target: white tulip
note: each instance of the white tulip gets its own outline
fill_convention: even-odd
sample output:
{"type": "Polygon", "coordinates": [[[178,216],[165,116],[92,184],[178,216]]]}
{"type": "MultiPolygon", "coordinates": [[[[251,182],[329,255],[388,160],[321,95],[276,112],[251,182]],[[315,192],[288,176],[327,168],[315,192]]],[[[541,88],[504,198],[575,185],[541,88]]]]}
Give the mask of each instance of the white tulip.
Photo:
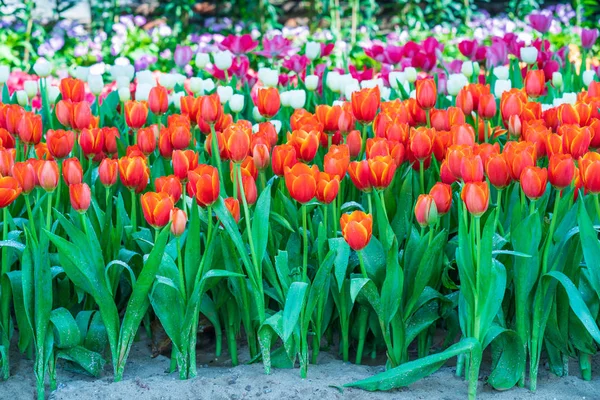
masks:
{"type": "Polygon", "coordinates": [[[469,61],[464,61],[461,68],[461,73],[467,77],[469,78],[474,75],[473,74],[474,72],[473,63],[469,61]]]}
{"type": "Polygon", "coordinates": [[[290,94],[290,104],[293,109],[299,109],[304,107],[306,100],[306,92],[303,90],[299,89],[297,90],[293,90],[289,92],[290,94]]]}
{"type": "Polygon", "coordinates": [[[217,93],[219,97],[220,101],[220,103],[224,105],[226,103],[230,100],[233,94],[233,90],[232,87],[228,86],[218,86],[217,89],[217,93]]]}
{"type": "Polygon", "coordinates": [[[137,83],[140,84],[150,84],[151,86],[155,86],[156,84],[156,80],[152,72],[148,70],[144,70],[136,73],[137,83]]]}
{"type": "Polygon", "coordinates": [[[508,91],[511,90],[512,85],[510,80],[496,80],[494,88],[494,93],[495,97],[499,99],[501,98],[503,93],[508,91]]]}
{"type": "Polygon", "coordinates": [[[404,69],[405,75],[406,73],[406,78],[408,82],[413,83],[417,80],[417,72],[415,68],[413,67],[408,67],[404,69]]]}
{"type": "Polygon", "coordinates": [[[10,74],[10,67],[6,65],[0,65],[0,85],[1,85],[7,82],[8,79],[10,74]]]}
{"type": "Polygon", "coordinates": [[[312,91],[316,90],[318,86],[319,82],[319,77],[316,75],[307,75],[305,79],[305,85],[307,90],[312,91]]]}
{"type": "Polygon", "coordinates": [[[213,54],[213,58],[215,66],[222,71],[227,70],[231,67],[233,61],[233,57],[232,53],[228,50],[224,50],[226,51],[218,51],[214,53],[213,54]]]}
{"type": "Polygon", "coordinates": [[[307,58],[311,60],[314,60],[320,57],[321,51],[321,47],[320,43],[309,41],[311,42],[307,42],[305,49],[305,53],[307,58]]]}
{"type": "Polygon", "coordinates": [[[282,126],[282,122],[279,120],[270,120],[270,122],[274,127],[277,133],[279,134],[280,131],[282,126]]]}
{"type": "Polygon", "coordinates": [[[562,100],[566,103],[574,105],[577,101],[577,94],[575,93],[570,92],[568,93],[563,93],[562,100]]]}
{"type": "Polygon", "coordinates": [[[583,74],[583,81],[585,85],[585,86],[589,86],[591,82],[595,80],[596,75],[595,71],[591,70],[585,70],[583,74]]]}
{"type": "Polygon", "coordinates": [[[291,103],[290,91],[286,91],[280,93],[280,102],[282,107],[290,107],[291,103]]]}
{"type": "Polygon", "coordinates": [[[212,93],[215,88],[215,84],[213,80],[209,78],[203,81],[202,87],[205,93],[212,93]]]}
{"type": "Polygon", "coordinates": [[[152,88],[152,86],[148,84],[138,84],[136,88],[135,97],[136,101],[147,101],[149,96],[149,93],[152,88]]]}
{"type": "Polygon", "coordinates": [[[260,113],[257,107],[256,106],[253,108],[253,112],[252,112],[254,120],[258,122],[260,122],[264,121],[264,118],[260,113]]]}
{"type": "Polygon", "coordinates": [[[45,58],[41,57],[36,60],[36,61],[33,67],[35,73],[40,77],[44,78],[50,75],[52,70],[52,66],[51,65],[45,58]]]}
{"type": "Polygon", "coordinates": [[[552,84],[555,88],[559,88],[562,87],[563,83],[563,77],[561,73],[557,71],[552,73],[552,84]]]}
{"type": "Polygon", "coordinates": [[[93,94],[97,96],[103,92],[104,86],[102,75],[93,74],[89,74],[87,82],[90,90],[93,94]]]}
{"type": "Polygon", "coordinates": [[[55,104],[57,99],[60,94],[60,91],[58,87],[54,86],[48,86],[46,90],[47,90],[47,97],[50,104],[53,105],[55,104]]]}
{"type": "Polygon", "coordinates": [[[178,110],[182,109],[181,108],[181,99],[184,95],[185,97],[185,92],[176,92],[172,94],[169,99],[170,100],[170,104],[174,105],[174,107],[178,110]]]}
{"type": "Polygon", "coordinates": [[[196,94],[204,92],[203,91],[203,82],[202,78],[195,77],[191,77],[189,81],[189,87],[192,92],[192,93],[196,94]]]}
{"type": "Polygon", "coordinates": [[[352,96],[352,93],[360,91],[360,87],[358,83],[356,81],[344,86],[344,94],[346,98],[346,99],[350,100],[352,96]]]}
{"type": "Polygon", "coordinates": [[[456,74],[450,74],[447,83],[447,90],[449,95],[453,96],[457,96],[460,90],[468,84],[468,80],[466,76],[461,73],[456,74]]]}
{"type": "Polygon", "coordinates": [[[75,69],[74,73],[74,77],[85,82],[86,82],[89,74],[90,68],[88,67],[81,66],[77,66],[75,69]]]}
{"type": "Polygon", "coordinates": [[[383,101],[387,101],[390,99],[391,95],[391,88],[387,87],[382,87],[384,88],[380,88],[380,96],[383,101]]]}
{"type": "Polygon", "coordinates": [[[197,53],[195,57],[195,61],[196,67],[200,69],[204,69],[210,61],[209,54],[207,53],[197,53]]]}
{"type": "Polygon", "coordinates": [[[167,90],[171,90],[175,87],[176,81],[176,79],[174,75],[169,73],[164,73],[159,76],[159,85],[164,86],[167,90]]]}
{"type": "Polygon", "coordinates": [[[17,92],[16,90],[16,95],[17,101],[20,106],[24,107],[28,104],[29,100],[27,93],[26,94],[25,90],[18,90],[17,92]]]}
{"type": "Polygon", "coordinates": [[[31,99],[37,95],[38,91],[38,81],[34,80],[26,80],[23,85],[24,90],[27,94],[28,98],[31,99]]]}
{"type": "Polygon", "coordinates": [[[259,80],[263,83],[265,87],[277,87],[279,79],[279,75],[277,71],[269,68],[261,67],[258,71],[259,80]]]}
{"type": "Polygon", "coordinates": [[[244,108],[244,96],[240,94],[233,94],[229,100],[229,105],[230,109],[233,113],[237,113],[241,112],[244,108]]]}
{"type": "Polygon", "coordinates": [[[403,84],[408,81],[407,80],[406,76],[406,72],[397,71],[393,71],[389,73],[388,79],[391,87],[396,90],[399,90],[399,85],[403,84]]]}
{"type": "Polygon", "coordinates": [[[332,91],[336,93],[340,93],[340,86],[341,82],[340,75],[337,71],[331,71],[327,73],[326,80],[326,86],[332,91]]]}
{"type": "Polygon", "coordinates": [[[340,100],[335,100],[334,102],[333,100],[332,106],[336,106],[336,105],[341,107],[343,106],[345,102],[340,100]]]}
{"type": "Polygon", "coordinates": [[[173,76],[175,83],[175,85],[179,85],[183,86],[185,84],[185,80],[188,78],[186,76],[180,73],[174,73],[173,76]]]}
{"type": "Polygon", "coordinates": [[[125,88],[129,88],[130,84],[130,81],[128,77],[124,75],[123,75],[116,77],[116,85],[117,89],[125,88]]]}
{"type": "Polygon", "coordinates": [[[493,73],[496,78],[501,80],[505,80],[509,79],[509,68],[506,66],[499,66],[494,68],[493,73]]]}
{"type": "Polygon", "coordinates": [[[531,46],[527,47],[524,47],[520,49],[520,56],[521,60],[527,64],[532,64],[536,62],[538,57],[538,51],[535,47],[531,46]]]}
{"type": "Polygon", "coordinates": [[[119,99],[122,103],[131,99],[131,93],[129,87],[120,87],[117,92],[119,97],[119,99]]]}

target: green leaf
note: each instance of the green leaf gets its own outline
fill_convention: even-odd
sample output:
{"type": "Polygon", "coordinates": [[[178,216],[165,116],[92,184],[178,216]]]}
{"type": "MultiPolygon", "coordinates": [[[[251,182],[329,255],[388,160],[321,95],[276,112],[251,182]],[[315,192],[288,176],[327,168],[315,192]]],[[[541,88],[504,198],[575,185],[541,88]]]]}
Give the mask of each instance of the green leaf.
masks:
{"type": "Polygon", "coordinates": [[[328,294],[325,290],[326,285],[330,279],[330,275],[334,260],[335,257],[333,251],[330,251],[325,258],[319,267],[310,287],[305,309],[305,321],[303,321],[304,325],[307,326],[312,317],[313,312],[315,309],[321,296],[325,296],[328,294]]]}
{"type": "Polygon", "coordinates": [[[598,240],[598,235],[594,228],[587,212],[582,197],[584,196],[580,196],[579,205],[578,220],[581,243],[584,257],[590,277],[590,283],[599,297],[600,295],[600,266],[598,263],[600,259],[600,243],[598,240]]]}
{"type": "Polygon", "coordinates": [[[102,355],[96,352],[89,350],[82,346],[76,346],[71,348],[61,350],[57,354],[58,357],[75,363],[81,367],[90,374],[95,377],[99,377],[101,375],[106,363],[102,355]]]}
{"type": "Polygon", "coordinates": [[[398,241],[394,238],[391,248],[388,252],[386,266],[386,277],[383,284],[381,292],[381,301],[383,321],[386,326],[391,323],[392,320],[400,308],[402,297],[404,275],[398,261],[398,241]]]}
{"type": "Polygon", "coordinates": [[[50,320],[54,327],[55,345],[59,348],[68,348],[73,347],[79,344],[81,339],[79,327],[71,314],[66,308],[61,307],[52,311],[50,315],[50,320]]]}
{"type": "Polygon", "coordinates": [[[271,197],[271,185],[269,184],[262,192],[256,204],[253,218],[252,233],[254,248],[258,264],[261,265],[266,252],[269,235],[269,220],[271,197]]]}
{"type": "Polygon", "coordinates": [[[335,238],[329,239],[329,248],[335,252],[336,256],[334,262],[334,272],[336,279],[338,287],[338,292],[341,292],[344,281],[346,277],[350,252],[350,247],[344,239],[340,237],[341,238],[335,238]]]}
{"type": "Polygon", "coordinates": [[[397,367],[366,379],[343,385],[346,387],[356,387],[368,391],[389,390],[401,387],[407,386],[435,372],[449,359],[457,356],[463,354],[471,353],[472,357],[480,359],[482,350],[479,342],[472,338],[464,338],[459,342],[449,347],[443,352],[405,363],[397,367]]]}
{"type": "Polygon", "coordinates": [[[521,338],[515,331],[504,328],[494,323],[488,331],[483,344],[484,350],[491,342],[493,347],[499,348],[493,352],[499,355],[488,378],[488,382],[497,390],[506,390],[511,388],[517,383],[521,376],[522,371],[524,371],[526,358],[525,351],[521,338]]]}
{"type": "Polygon", "coordinates": [[[193,290],[193,286],[197,272],[201,262],[200,245],[200,223],[199,208],[195,202],[192,202],[190,221],[188,231],[188,236],[189,240],[186,240],[184,256],[184,271],[186,286],[186,292],[190,294],[193,290]]]}
{"type": "Polygon", "coordinates": [[[290,287],[287,295],[283,313],[283,334],[282,339],[284,342],[289,339],[297,324],[301,313],[304,307],[306,292],[308,288],[308,284],[304,282],[294,282],[290,287]]]}

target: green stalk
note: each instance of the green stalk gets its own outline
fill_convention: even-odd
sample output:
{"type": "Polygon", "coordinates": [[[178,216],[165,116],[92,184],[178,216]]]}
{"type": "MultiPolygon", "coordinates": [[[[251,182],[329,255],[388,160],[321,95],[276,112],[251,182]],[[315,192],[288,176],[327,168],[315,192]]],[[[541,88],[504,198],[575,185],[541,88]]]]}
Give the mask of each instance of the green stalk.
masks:
{"type": "Polygon", "coordinates": [[[592,375],[592,366],[591,361],[592,357],[591,354],[586,353],[581,351],[579,351],[579,360],[580,368],[582,376],[582,379],[586,381],[591,381],[592,375]]]}
{"type": "Polygon", "coordinates": [[[346,283],[345,281],[340,294],[340,332],[341,338],[342,358],[344,362],[349,362],[349,325],[348,316],[349,310],[347,310],[346,287],[346,283]]]}
{"type": "MultiPolygon", "coordinates": [[[[225,182],[223,178],[221,159],[218,144],[218,140],[214,126],[214,124],[210,124],[211,134],[212,134],[211,145],[211,150],[212,154],[213,164],[217,166],[218,171],[220,180],[220,191],[221,195],[225,195],[225,190],[224,186],[225,182]]],[[[236,186],[234,185],[234,191],[236,186]]],[[[241,179],[240,182],[241,185],[241,179]]]]}
{"type": "Polygon", "coordinates": [[[430,109],[426,109],[425,111],[426,115],[426,120],[427,128],[431,128],[431,124],[430,109]]]}
{"type": "Polygon", "coordinates": [[[308,249],[307,226],[307,213],[306,208],[307,206],[303,204],[301,207],[302,209],[302,216],[303,238],[303,281],[308,283],[307,265],[308,257],[308,249]]]}
{"type": "Polygon", "coordinates": [[[177,237],[177,262],[179,273],[179,282],[180,288],[182,295],[183,300],[184,298],[184,304],[187,304],[187,299],[185,281],[185,277],[182,262],[181,246],[180,239],[181,238],[177,237]]]}
{"type": "MultiPolygon", "coordinates": [[[[476,340],[481,341],[480,334],[479,296],[479,293],[481,285],[480,278],[481,254],[481,236],[480,217],[475,217],[476,243],[476,283],[474,297],[474,317],[473,336],[476,340]]],[[[470,400],[475,400],[476,398],[477,389],[481,359],[480,357],[471,357],[471,364],[468,370],[469,375],[468,394],[470,400]]]]}
{"type": "Polygon", "coordinates": [[[372,197],[371,199],[372,193],[373,192],[368,192],[366,193],[367,197],[368,205],[368,210],[369,214],[373,215],[372,201],[372,197]]]}
{"type": "Polygon", "coordinates": [[[361,150],[359,154],[358,161],[362,160],[364,153],[365,153],[367,136],[367,129],[368,125],[366,124],[362,124],[362,137],[361,150]]]}
{"type": "Polygon", "coordinates": [[[420,193],[423,194],[425,193],[424,174],[424,160],[419,160],[419,164],[420,166],[419,170],[420,184],[420,193]]]}
{"type": "MultiPolygon", "coordinates": [[[[10,374],[9,367],[10,340],[11,332],[9,331],[10,327],[10,305],[11,301],[10,294],[10,285],[7,279],[2,279],[2,292],[7,294],[2,296],[0,301],[1,307],[2,325],[5,327],[6,331],[0,333],[2,337],[2,344],[5,350],[5,356],[2,360],[2,369],[1,371],[2,379],[7,380],[10,374]]],[[[8,257],[8,247],[2,247],[2,263],[1,276],[3,276],[9,272],[8,257]]],[[[8,240],[8,207],[3,207],[3,229],[2,240],[8,240]]]]}
{"type": "Polygon", "coordinates": [[[502,194],[502,189],[499,189],[497,192],[497,197],[496,210],[494,226],[494,230],[495,232],[497,228],[499,223],[499,215],[501,210],[502,194]]]}
{"type": "Polygon", "coordinates": [[[135,190],[130,190],[131,196],[131,209],[130,216],[132,229],[131,234],[133,235],[137,230],[136,201],[136,195],[135,190]]]}
{"type": "Polygon", "coordinates": [[[208,206],[207,209],[207,221],[208,227],[206,239],[206,246],[208,246],[209,240],[211,237],[213,229],[212,207],[213,206],[208,206]]]}
{"type": "Polygon", "coordinates": [[[61,189],[62,191],[62,160],[57,160],[58,168],[59,172],[58,177],[58,181],[57,194],[55,208],[57,208],[60,212],[61,189]]]}
{"type": "Polygon", "coordinates": [[[51,221],[52,201],[52,197],[53,193],[52,192],[48,192],[47,210],[46,221],[46,229],[47,231],[51,231],[51,221]]]}
{"type": "Polygon", "coordinates": [[[488,134],[489,136],[488,128],[488,124],[486,120],[484,118],[484,137],[485,143],[488,143],[489,141],[489,139],[488,134]]]}
{"type": "Polygon", "coordinates": [[[31,232],[34,236],[35,237],[37,236],[36,231],[35,223],[33,217],[30,200],[29,198],[29,194],[25,194],[24,196],[27,212],[29,223],[28,225],[31,232]]]}

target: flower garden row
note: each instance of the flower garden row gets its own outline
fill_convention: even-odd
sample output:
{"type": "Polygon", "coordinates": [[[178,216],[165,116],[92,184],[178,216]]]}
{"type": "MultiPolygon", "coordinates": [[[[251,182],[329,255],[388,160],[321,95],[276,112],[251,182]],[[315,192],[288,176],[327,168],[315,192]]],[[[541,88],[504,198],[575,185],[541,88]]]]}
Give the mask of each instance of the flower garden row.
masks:
{"type": "MultiPolygon", "coordinates": [[[[499,391],[527,384],[535,391],[540,359],[545,357],[553,374],[567,375],[566,360],[578,357],[582,379],[592,379],[591,358],[600,342],[598,318],[600,295],[600,245],[595,227],[600,215],[600,85],[593,71],[572,64],[564,53],[553,52],[543,39],[490,66],[477,59],[477,44],[469,51],[475,62],[466,62],[442,84],[441,76],[406,65],[368,79],[330,68],[317,68],[313,60],[326,57],[327,48],[315,43],[306,44],[307,61],[292,78],[282,78],[277,66],[259,69],[254,86],[236,74],[235,66],[243,57],[226,51],[200,56],[224,72],[218,80],[133,70],[133,66],[120,64],[110,67],[112,82],[105,86],[103,75],[80,69],[53,87],[49,64],[40,58],[34,68],[40,79],[23,82],[23,89],[12,92],[4,84],[0,109],[0,207],[2,211],[0,326],[2,378],[9,379],[11,343],[33,361],[39,396],[43,398],[46,376],[54,390],[62,362],[98,377],[109,360],[117,381],[123,378],[127,357],[139,329],[157,318],[172,342],[171,367],[183,379],[196,376],[196,342],[200,313],[215,327],[217,357],[226,343],[233,364],[237,366],[239,341],[247,342],[250,357],[266,368],[299,366],[303,378],[323,348],[338,349],[341,359],[361,363],[365,356],[387,355],[386,372],[347,385],[375,391],[408,385],[438,369],[448,359],[458,356],[457,375],[468,381],[468,397],[475,398],[484,351],[492,353],[487,382],[499,391]]],[[[531,19],[542,35],[548,22],[531,19]]],[[[392,58],[396,49],[390,45],[379,53],[392,58]]],[[[246,36],[231,37],[230,42],[244,43],[246,36]]],[[[410,45],[400,50],[400,63],[410,45]]]]}

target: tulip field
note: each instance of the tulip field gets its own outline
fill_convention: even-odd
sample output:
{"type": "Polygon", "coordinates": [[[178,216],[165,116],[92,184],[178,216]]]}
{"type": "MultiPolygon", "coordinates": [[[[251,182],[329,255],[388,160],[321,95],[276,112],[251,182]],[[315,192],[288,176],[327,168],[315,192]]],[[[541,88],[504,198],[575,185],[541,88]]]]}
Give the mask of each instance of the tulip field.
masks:
{"type": "Polygon", "coordinates": [[[28,74],[8,64],[0,66],[0,395],[16,359],[31,359],[38,399],[46,398],[67,370],[94,377],[133,378],[126,365],[131,350],[158,325],[168,336],[171,374],[183,380],[202,376],[197,354],[208,352],[198,340],[199,324],[214,328],[212,356],[229,355],[232,368],[247,360],[262,365],[265,374],[276,374],[279,368],[297,368],[298,381],[309,377],[325,352],[346,363],[363,364],[372,358],[385,359],[385,370],[365,379],[335,383],[354,390],[385,391],[408,386],[434,373],[447,362],[455,364],[456,379],[464,381],[463,398],[475,399],[484,384],[500,392],[521,386],[535,393],[541,369],[558,376],[574,375],[583,380],[599,379],[592,362],[600,345],[600,82],[595,52],[598,29],[580,29],[579,37],[564,47],[548,39],[553,14],[535,11],[525,19],[532,32],[528,41],[515,33],[443,44],[433,34],[422,40],[379,41],[349,50],[337,42],[314,38],[299,44],[281,33],[257,38],[244,32],[222,35],[212,51],[180,45],[172,49],[173,69],[136,65],[123,56],[111,64],[75,65],[59,73],[51,56],[36,56],[28,74]],[[580,367],[568,369],[570,359],[580,367]]]}

